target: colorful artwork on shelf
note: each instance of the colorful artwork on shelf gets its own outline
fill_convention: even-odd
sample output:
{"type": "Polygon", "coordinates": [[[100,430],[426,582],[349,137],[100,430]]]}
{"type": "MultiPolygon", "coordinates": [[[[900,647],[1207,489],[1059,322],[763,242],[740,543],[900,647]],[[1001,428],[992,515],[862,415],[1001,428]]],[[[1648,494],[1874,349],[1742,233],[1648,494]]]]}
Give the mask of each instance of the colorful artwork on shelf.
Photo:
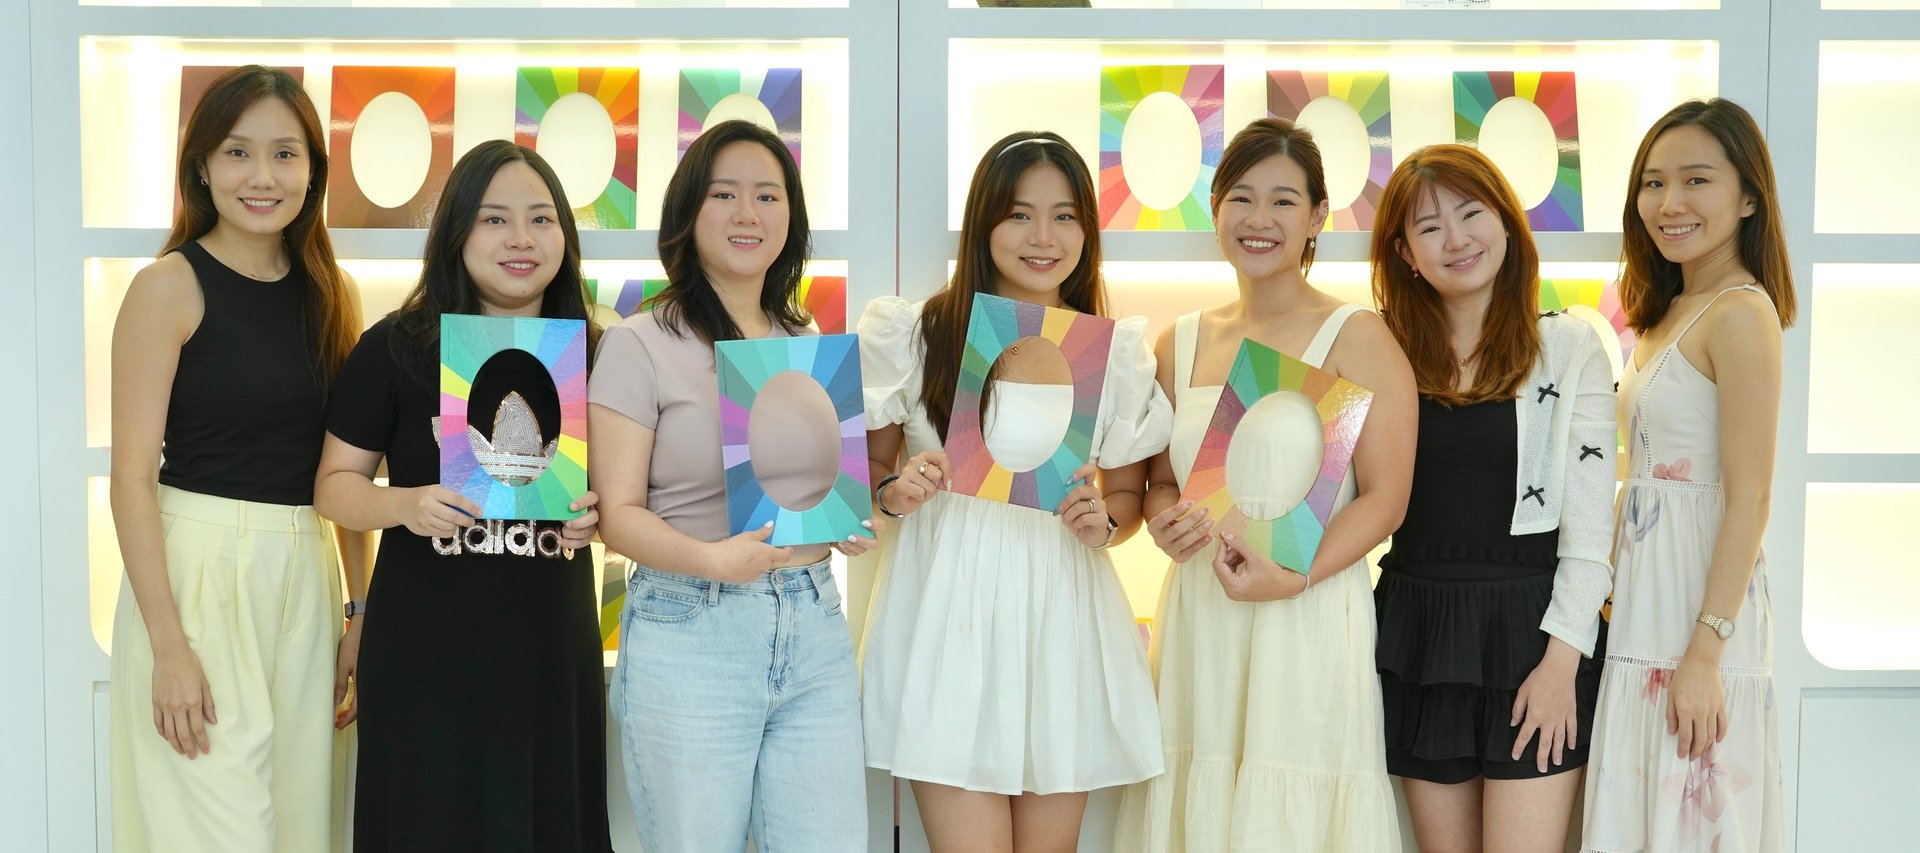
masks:
{"type": "Polygon", "coordinates": [[[1051,511],[1064,499],[1075,471],[1089,461],[1115,324],[1111,319],[984,294],[974,294],[958,387],[955,393],[945,447],[955,468],[951,478],[953,492],[1051,511]],[[1031,470],[1016,473],[1000,465],[987,449],[983,432],[981,400],[992,365],[1009,346],[1028,336],[1042,338],[1057,347],[1069,366],[1074,388],[1071,418],[1060,444],[1045,462],[1031,470]]]}
{"type": "Polygon", "coordinates": [[[666,278],[631,278],[622,280],[587,278],[584,282],[594,303],[610,307],[622,318],[630,317],[644,310],[647,302],[664,290],[668,282],[666,278]]]}
{"type": "Polygon", "coordinates": [[[1267,108],[1269,115],[1295,122],[1311,102],[1324,97],[1336,99],[1351,106],[1366,129],[1369,157],[1366,181],[1358,196],[1350,201],[1334,200],[1340,206],[1333,210],[1327,225],[1328,230],[1370,230],[1384,188],[1393,168],[1389,75],[1385,72],[1369,72],[1274,70],[1267,74],[1267,108]]]}
{"type": "Polygon", "coordinates": [[[846,276],[804,276],[801,281],[799,297],[811,316],[818,331],[824,335],[845,334],[847,330],[846,276]]]}
{"type": "Polygon", "coordinates": [[[1308,573],[1348,469],[1374,395],[1367,389],[1253,341],[1243,340],[1193,466],[1182,500],[1208,510],[1211,518],[1221,520],[1217,529],[1244,537],[1249,547],[1265,553],[1279,566],[1301,574],[1308,573]],[[1319,472],[1303,500],[1282,515],[1271,519],[1252,519],[1238,507],[1228,489],[1227,470],[1228,451],[1237,427],[1250,409],[1262,399],[1279,392],[1298,392],[1313,405],[1321,421],[1324,442],[1319,472]]]}
{"type": "Polygon", "coordinates": [[[487,519],[563,520],[580,516],[568,506],[587,491],[586,385],[586,323],[580,320],[447,314],[441,317],[440,401],[440,483],[478,503],[487,519]],[[531,412],[508,404],[522,398],[508,394],[488,436],[468,423],[468,401],[474,379],[489,360],[508,349],[528,352],[546,368],[558,396],[561,422],[559,436],[546,442],[531,412]]]}
{"type": "Polygon", "coordinates": [[[720,405],[723,461],[731,535],[774,523],[768,543],[775,546],[839,542],[851,535],[870,535],[861,523],[872,517],[864,399],[857,335],[805,335],[801,336],[722,341],[714,345],[720,405]],[[770,379],[788,370],[803,373],[821,385],[833,406],[840,436],[840,457],[833,484],[825,496],[810,509],[785,508],[768,495],[755,474],[749,439],[749,426],[756,400],[770,379]]]}
{"type": "MultiPolygon", "coordinates": [[[[448,67],[406,67],[338,66],[332,69],[331,123],[327,213],[327,224],[335,228],[426,228],[453,161],[453,140],[455,105],[455,69],[448,67]],[[425,178],[411,197],[391,208],[372,202],[354,173],[352,153],[361,114],[377,97],[390,92],[398,93],[414,101],[427,122],[430,150],[425,178]]],[[[391,140],[372,139],[364,141],[377,145],[391,145],[391,140]]]]}
{"type": "Polygon", "coordinates": [[[601,194],[591,199],[568,199],[574,207],[577,228],[628,229],[635,228],[638,124],[638,70],[626,68],[521,67],[516,76],[515,143],[521,146],[536,147],[543,119],[556,102],[568,95],[582,92],[600,102],[612,123],[614,142],[613,170],[601,194]]]}
{"type": "MultiPolygon", "coordinates": [[[[1098,192],[1102,230],[1166,231],[1200,231],[1212,228],[1208,203],[1212,178],[1225,144],[1224,119],[1224,65],[1169,65],[1165,66],[1109,66],[1101,69],[1101,106],[1098,192]],[[1126,128],[1136,108],[1149,96],[1163,92],[1178,96],[1191,110],[1200,135],[1200,161],[1192,190],[1175,206],[1165,209],[1147,208],[1129,187],[1122,149],[1126,128]]],[[[1153,168],[1184,168],[1189,164],[1154,164],[1153,168]]]]}
{"type": "Polygon", "coordinates": [[[786,145],[797,163],[801,162],[803,129],[802,70],[797,68],[772,68],[760,70],[726,69],[684,69],[680,72],[679,93],[678,157],[683,157],[691,144],[702,132],[713,111],[730,96],[743,95],[753,98],[765,108],[773,123],[768,129],[774,131],[786,145]]]}
{"type": "MultiPolygon", "coordinates": [[[[816,329],[822,334],[842,334],[847,333],[846,276],[813,276],[802,277],[799,289],[800,300],[813,319],[816,329]]],[[[612,308],[622,319],[644,310],[645,303],[664,290],[668,282],[665,278],[625,279],[621,280],[589,278],[584,280],[593,302],[612,308]]]]}
{"type": "Polygon", "coordinates": [[[624,607],[627,584],[628,558],[607,549],[601,563],[601,589],[599,615],[599,625],[603,651],[618,651],[621,639],[620,634],[621,615],[624,607]]]}
{"type": "Polygon", "coordinates": [[[1600,279],[1542,279],[1538,307],[1543,311],[1568,311],[1579,305],[1593,310],[1602,323],[1596,329],[1605,339],[1617,341],[1618,355],[1622,362],[1631,355],[1637,342],[1637,334],[1630,326],[1619,293],[1619,282],[1600,279]]]}
{"type": "Polygon", "coordinates": [[[1508,98],[1519,98],[1533,103],[1548,120],[1554,134],[1557,155],[1554,180],[1546,198],[1528,212],[1529,224],[1534,231],[1581,231],[1584,227],[1575,73],[1570,71],[1497,71],[1493,72],[1455,72],[1453,76],[1455,135],[1460,143],[1477,146],[1486,117],[1496,104],[1508,98]]]}
{"type": "MultiPolygon", "coordinates": [[[[193,112],[205,94],[211,83],[221,75],[240,66],[182,66],[180,77],[180,91],[175,154],[173,162],[177,164],[181,147],[185,141],[185,134],[193,112]]],[[[288,72],[296,82],[304,85],[304,67],[282,67],[277,69],[288,72]]],[[[184,207],[176,179],[173,194],[173,212],[176,218],[184,207]]]]}

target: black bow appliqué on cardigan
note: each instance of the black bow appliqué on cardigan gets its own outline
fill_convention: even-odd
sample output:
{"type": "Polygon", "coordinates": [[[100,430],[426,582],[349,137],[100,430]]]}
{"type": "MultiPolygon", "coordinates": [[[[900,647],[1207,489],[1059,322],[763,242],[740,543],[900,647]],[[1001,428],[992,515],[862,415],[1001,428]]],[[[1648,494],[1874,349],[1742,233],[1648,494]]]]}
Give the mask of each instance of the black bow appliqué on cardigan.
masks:
{"type": "Polygon", "coordinates": [[[1543,507],[1545,506],[1544,495],[1544,489],[1529,486],[1522,500],[1530,499],[1534,499],[1543,507]]]}

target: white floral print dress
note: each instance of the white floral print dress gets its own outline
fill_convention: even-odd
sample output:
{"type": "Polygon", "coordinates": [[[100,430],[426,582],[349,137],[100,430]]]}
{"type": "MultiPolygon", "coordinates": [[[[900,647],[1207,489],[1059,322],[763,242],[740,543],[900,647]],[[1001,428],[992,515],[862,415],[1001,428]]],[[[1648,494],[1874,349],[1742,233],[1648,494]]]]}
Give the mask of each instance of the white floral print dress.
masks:
{"type": "Polygon", "coordinates": [[[1773,632],[1765,555],[1756,565],[1720,665],[1729,721],[1726,737],[1697,761],[1678,757],[1677,736],[1667,732],[1667,686],[1692,636],[1725,506],[1720,467],[1717,388],[1678,351],[1678,343],[1699,319],[1697,315],[1674,341],[1636,370],[1630,360],[1618,395],[1629,430],[1630,469],[1620,500],[1614,558],[1615,576],[1609,638],[1587,780],[1583,850],[1610,853],[1645,850],[1726,853],[1784,850],[1778,721],[1771,672],[1773,632]]]}

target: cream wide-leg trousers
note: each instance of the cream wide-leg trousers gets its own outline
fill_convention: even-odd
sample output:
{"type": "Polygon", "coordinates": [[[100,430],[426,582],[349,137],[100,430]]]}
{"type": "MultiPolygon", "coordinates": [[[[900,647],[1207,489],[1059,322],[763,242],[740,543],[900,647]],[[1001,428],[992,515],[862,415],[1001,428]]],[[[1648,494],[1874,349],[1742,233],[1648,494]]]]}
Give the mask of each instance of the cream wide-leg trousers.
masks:
{"type": "Polygon", "coordinates": [[[328,853],[335,849],[336,797],[332,689],[341,597],[335,552],[313,507],[244,502],[160,486],[159,497],[168,577],[185,634],[210,684],[218,722],[207,727],[211,751],[191,760],[177,753],[155,728],[152,701],[153,657],[146,625],[124,580],[117,609],[111,659],[114,849],[120,853],[328,853]]]}

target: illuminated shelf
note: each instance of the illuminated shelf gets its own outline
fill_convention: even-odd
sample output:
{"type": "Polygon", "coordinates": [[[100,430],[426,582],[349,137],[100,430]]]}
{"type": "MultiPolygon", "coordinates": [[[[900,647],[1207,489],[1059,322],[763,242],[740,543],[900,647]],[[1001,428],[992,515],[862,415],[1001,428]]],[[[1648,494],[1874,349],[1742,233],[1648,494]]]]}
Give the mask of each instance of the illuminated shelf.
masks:
{"type": "Polygon", "coordinates": [[[1920,234],[1920,208],[1907,204],[1889,204],[1887,199],[1920,196],[1920,160],[1896,153],[1920,134],[1920,41],[1889,42],[1823,41],[1820,45],[1814,206],[1816,231],[1870,234],[1920,234]]]}

